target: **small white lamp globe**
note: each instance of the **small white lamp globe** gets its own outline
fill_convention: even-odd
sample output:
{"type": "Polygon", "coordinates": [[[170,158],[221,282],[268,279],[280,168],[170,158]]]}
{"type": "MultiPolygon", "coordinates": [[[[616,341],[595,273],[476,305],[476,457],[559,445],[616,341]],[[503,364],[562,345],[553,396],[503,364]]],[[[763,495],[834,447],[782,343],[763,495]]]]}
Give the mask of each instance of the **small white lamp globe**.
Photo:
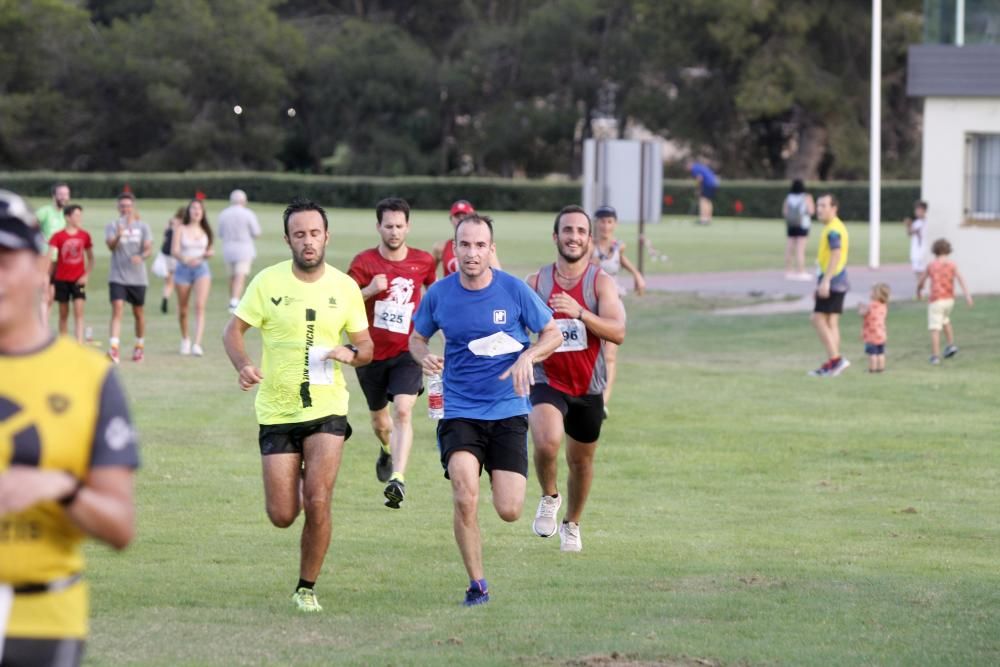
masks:
{"type": "Polygon", "coordinates": [[[243,108],[239,105],[237,105],[233,107],[233,112],[237,115],[238,115],[242,114],[243,110],[243,108]]]}

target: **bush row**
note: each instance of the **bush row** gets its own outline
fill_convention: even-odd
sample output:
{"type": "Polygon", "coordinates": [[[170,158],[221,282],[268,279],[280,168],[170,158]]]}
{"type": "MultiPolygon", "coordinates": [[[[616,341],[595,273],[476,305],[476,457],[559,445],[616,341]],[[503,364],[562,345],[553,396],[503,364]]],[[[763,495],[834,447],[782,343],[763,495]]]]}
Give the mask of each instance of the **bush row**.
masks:
{"type": "MultiPolygon", "coordinates": [[[[392,195],[406,198],[414,208],[446,210],[455,199],[466,198],[483,210],[553,211],[581,199],[581,185],[577,182],[551,182],[485,178],[373,177],[339,177],[257,172],[117,173],[0,172],[0,187],[13,190],[38,201],[48,196],[51,185],[58,181],[70,182],[75,198],[113,198],[127,186],[138,198],[186,199],[199,192],[212,199],[226,199],[233,188],[244,189],[253,202],[285,203],[295,196],[305,196],[330,207],[345,208],[369,208],[380,198],[392,195]]],[[[785,181],[723,181],[715,200],[716,215],[761,218],[780,218],[781,204],[789,186],[785,181]]],[[[813,193],[832,192],[840,201],[840,214],[844,220],[866,220],[868,216],[868,188],[866,183],[824,182],[811,189],[813,193]]],[[[885,182],[882,187],[882,219],[890,222],[911,215],[913,201],[919,197],[919,182],[885,182]]],[[[664,180],[664,214],[696,216],[695,189],[691,180],[664,180]]]]}

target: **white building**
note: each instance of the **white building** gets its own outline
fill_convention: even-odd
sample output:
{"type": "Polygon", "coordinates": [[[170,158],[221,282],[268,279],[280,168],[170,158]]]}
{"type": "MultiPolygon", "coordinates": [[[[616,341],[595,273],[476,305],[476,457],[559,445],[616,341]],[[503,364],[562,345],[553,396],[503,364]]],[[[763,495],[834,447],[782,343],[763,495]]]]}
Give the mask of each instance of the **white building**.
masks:
{"type": "Polygon", "coordinates": [[[937,238],[948,238],[954,249],[953,255],[973,292],[1000,292],[1000,12],[991,0],[925,0],[925,43],[910,47],[908,58],[908,95],[924,98],[922,177],[921,182],[922,196],[928,203],[928,247],[937,238]]]}

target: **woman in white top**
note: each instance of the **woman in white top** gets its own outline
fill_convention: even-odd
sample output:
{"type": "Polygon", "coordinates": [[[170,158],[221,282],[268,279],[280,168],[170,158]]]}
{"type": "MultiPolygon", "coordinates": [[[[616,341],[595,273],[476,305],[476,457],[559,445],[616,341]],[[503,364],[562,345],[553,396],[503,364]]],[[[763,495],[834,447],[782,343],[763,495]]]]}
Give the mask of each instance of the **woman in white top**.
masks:
{"type": "MultiPolygon", "coordinates": [[[[605,205],[598,208],[595,214],[595,232],[591,262],[599,265],[603,270],[614,278],[622,268],[632,274],[636,293],[641,296],[645,289],[645,279],[624,253],[626,247],[625,243],[615,238],[615,231],[617,224],[617,213],[613,207],[605,205]]],[[[616,374],[616,361],[618,345],[604,341],[604,356],[607,374],[607,384],[604,392],[605,418],[608,414],[608,407],[616,374]]],[[[619,282],[619,294],[624,293],[624,289],[619,282]]]]}
{"type": "Polygon", "coordinates": [[[792,280],[812,280],[814,276],[805,270],[805,251],[812,217],[815,213],[815,203],[812,195],[805,191],[805,186],[802,180],[796,178],[792,183],[789,192],[784,200],[782,207],[782,214],[786,224],[785,278],[792,280]],[[796,271],[793,271],[793,259],[795,263],[796,271]]]}
{"type": "Polygon", "coordinates": [[[928,204],[921,200],[914,203],[914,217],[904,219],[906,230],[910,240],[910,255],[911,267],[918,279],[926,267],[926,246],[925,242],[926,232],[926,219],[928,204]]]}
{"type": "Polygon", "coordinates": [[[196,199],[190,202],[185,210],[182,221],[174,225],[172,244],[172,255],[177,261],[174,279],[178,300],[178,315],[182,339],[179,353],[187,355],[203,356],[202,344],[205,322],[205,311],[211,284],[211,273],[207,262],[213,253],[213,238],[203,203],[196,199]],[[193,344],[188,332],[188,306],[192,290],[195,296],[195,334],[193,344]]]}

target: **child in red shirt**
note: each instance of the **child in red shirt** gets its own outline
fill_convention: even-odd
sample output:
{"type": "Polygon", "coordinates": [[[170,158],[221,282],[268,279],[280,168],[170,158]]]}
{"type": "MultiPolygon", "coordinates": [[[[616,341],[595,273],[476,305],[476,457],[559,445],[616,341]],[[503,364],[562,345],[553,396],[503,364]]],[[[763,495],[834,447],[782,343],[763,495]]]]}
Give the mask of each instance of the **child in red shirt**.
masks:
{"type": "Polygon", "coordinates": [[[932,365],[940,365],[940,332],[944,330],[948,344],[944,351],[944,358],[951,358],[959,351],[954,342],[954,334],[950,319],[955,294],[954,283],[957,280],[963,291],[967,305],[972,308],[973,300],[956,265],[950,258],[952,248],[949,242],[943,238],[935,241],[932,247],[932,251],[935,257],[920,277],[917,288],[917,300],[921,299],[924,284],[929,278],[931,282],[928,309],[928,324],[932,345],[932,354],[929,360],[932,365]]]}
{"type": "Polygon", "coordinates": [[[887,306],[890,295],[890,287],[885,283],[876,283],[872,288],[870,302],[866,304],[859,304],[859,313],[863,318],[861,338],[865,344],[865,352],[869,358],[868,372],[873,373],[883,372],[885,368],[885,345],[887,338],[886,320],[887,314],[887,306]]]}
{"type": "Polygon", "coordinates": [[[77,342],[83,342],[84,334],[84,325],[83,321],[86,283],[94,262],[93,247],[91,237],[82,227],[82,207],[76,204],[69,204],[62,210],[66,221],[66,227],[52,236],[48,244],[58,252],[52,276],[54,288],[55,300],[59,305],[59,332],[67,335],[68,329],[69,301],[73,301],[75,330],[77,342]]]}

